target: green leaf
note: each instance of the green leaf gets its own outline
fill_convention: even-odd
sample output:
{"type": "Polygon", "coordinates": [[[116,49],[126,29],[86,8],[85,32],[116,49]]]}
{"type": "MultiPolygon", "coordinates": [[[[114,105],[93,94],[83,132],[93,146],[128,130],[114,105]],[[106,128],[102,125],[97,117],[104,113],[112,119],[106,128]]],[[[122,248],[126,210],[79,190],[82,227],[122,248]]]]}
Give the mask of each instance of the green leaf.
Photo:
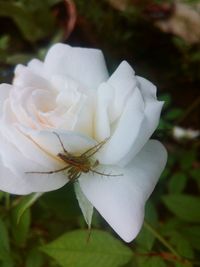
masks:
{"type": "Polygon", "coordinates": [[[154,257],[150,256],[149,257],[141,256],[142,257],[138,257],[137,261],[138,265],[138,267],[165,267],[167,266],[165,262],[162,258],[157,256],[158,257],[154,257]]]}
{"type": "Polygon", "coordinates": [[[165,119],[170,120],[168,121],[172,121],[179,118],[182,114],[184,112],[180,109],[174,108],[172,109],[165,114],[165,119]]]}
{"type": "Polygon", "coordinates": [[[11,228],[12,234],[14,239],[18,246],[19,245],[24,245],[25,241],[26,242],[29,232],[30,225],[31,219],[30,209],[26,209],[26,210],[21,217],[19,222],[19,218],[20,210],[23,210],[23,201],[22,201],[12,209],[11,214],[11,224],[12,222],[11,228]]]}
{"type": "Polygon", "coordinates": [[[14,262],[12,258],[12,254],[11,256],[10,252],[4,250],[0,250],[0,267],[12,267],[14,266],[14,262]]]}
{"type": "Polygon", "coordinates": [[[160,96],[159,97],[159,101],[164,101],[164,104],[163,109],[165,109],[169,107],[171,103],[171,98],[170,94],[164,94],[160,96]]]}
{"type": "Polygon", "coordinates": [[[188,151],[184,151],[182,154],[182,158],[181,156],[180,161],[181,167],[185,170],[189,170],[189,172],[192,167],[192,165],[196,158],[197,157],[196,152],[195,150],[189,150],[191,151],[186,152],[188,151]]]}
{"type": "Polygon", "coordinates": [[[39,267],[43,266],[44,260],[44,258],[42,254],[39,250],[35,249],[33,249],[28,253],[25,266],[28,267],[39,267]]]}
{"type": "Polygon", "coordinates": [[[184,257],[189,259],[193,259],[194,257],[194,253],[191,245],[190,242],[179,233],[175,231],[174,231],[172,236],[171,234],[171,237],[170,242],[175,246],[180,255],[184,257]]]}
{"type": "Polygon", "coordinates": [[[200,252],[200,226],[198,225],[191,225],[183,228],[181,228],[181,232],[183,236],[189,240],[193,248],[199,250],[200,252]]]}
{"type": "Polygon", "coordinates": [[[195,180],[197,184],[199,189],[200,189],[200,169],[199,168],[197,169],[192,169],[190,170],[190,174],[194,180],[195,180]]]}
{"type": "Polygon", "coordinates": [[[11,2],[5,1],[4,2],[0,2],[0,16],[7,17],[11,18],[16,24],[25,38],[29,41],[33,42],[48,35],[50,31],[51,31],[53,27],[52,16],[51,17],[47,8],[43,8],[40,10],[36,10],[37,12],[37,21],[35,18],[36,13],[32,12],[28,9],[28,5],[23,5],[15,2],[11,2]]]}
{"type": "Polygon", "coordinates": [[[4,196],[4,192],[0,191],[0,201],[4,196]]]}
{"type": "Polygon", "coordinates": [[[3,249],[7,250],[8,252],[10,248],[9,244],[9,240],[8,231],[5,224],[0,217],[0,252],[3,249]]]}
{"type": "Polygon", "coordinates": [[[186,185],[187,181],[187,177],[184,173],[178,172],[173,175],[172,176],[169,182],[169,185],[168,183],[170,193],[174,194],[179,193],[181,193],[184,189],[186,185]]]}
{"type": "Polygon", "coordinates": [[[18,208],[17,221],[17,223],[19,223],[21,218],[25,211],[33,205],[36,201],[43,193],[34,193],[32,194],[31,194],[27,196],[23,197],[18,208]]]}
{"type": "Polygon", "coordinates": [[[131,259],[132,255],[132,251],[121,242],[106,232],[98,230],[93,230],[90,238],[88,242],[87,238],[87,231],[81,230],[76,230],[65,234],[52,242],[42,247],[42,251],[55,259],[61,266],[66,267],[70,266],[77,267],[115,267],[120,266],[126,263],[131,259]]]}
{"type": "Polygon", "coordinates": [[[200,197],[191,196],[191,195],[182,194],[180,194],[175,195],[169,195],[162,197],[162,199],[166,207],[179,218],[188,222],[200,222],[200,197]]]}
{"type": "MultiPolygon", "coordinates": [[[[154,244],[155,240],[155,236],[149,231],[144,227],[143,227],[138,236],[136,240],[137,243],[143,248],[148,250],[149,251],[151,250],[154,244]]],[[[158,219],[157,212],[155,208],[151,202],[147,202],[149,203],[146,206],[145,213],[145,217],[147,221],[153,225],[156,225],[158,219]]]]}

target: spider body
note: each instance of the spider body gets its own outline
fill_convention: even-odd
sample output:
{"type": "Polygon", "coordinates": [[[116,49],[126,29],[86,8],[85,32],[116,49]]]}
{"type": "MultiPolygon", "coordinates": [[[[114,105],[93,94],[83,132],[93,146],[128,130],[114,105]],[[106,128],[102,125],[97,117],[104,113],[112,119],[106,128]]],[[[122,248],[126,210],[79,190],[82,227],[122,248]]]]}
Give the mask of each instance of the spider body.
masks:
{"type": "Polygon", "coordinates": [[[63,168],[55,170],[43,172],[36,172],[38,171],[30,172],[25,172],[28,173],[49,174],[50,174],[67,171],[67,176],[69,180],[69,181],[73,182],[77,180],[81,175],[82,173],[86,173],[90,172],[95,173],[102,176],[122,176],[122,174],[116,175],[109,174],[105,174],[100,172],[95,169],[99,164],[99,161],[92,158],[92,156],[98,152],[106,142],[107,142],[108,138],[94,146],[90,148],[81,154],[79,155],[74,155],[70,153],[66,150],[60,137],[56,132],[53,132],[56,136],[58,139],[63,150],[63,152],[57,154],[57,157],[62,160],[65,164],[63,168]]]}

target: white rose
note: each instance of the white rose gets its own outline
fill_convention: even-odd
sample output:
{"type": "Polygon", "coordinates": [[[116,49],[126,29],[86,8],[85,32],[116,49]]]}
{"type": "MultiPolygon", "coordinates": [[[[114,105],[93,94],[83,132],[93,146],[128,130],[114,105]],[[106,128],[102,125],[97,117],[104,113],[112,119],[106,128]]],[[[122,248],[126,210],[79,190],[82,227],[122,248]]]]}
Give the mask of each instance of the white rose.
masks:
{"type": "Polygon", "coordinates": [[[136,76],[132,68],[126,61],[122,62],[113,74],[109,77],[102,52],[96,49],[74,48],[64,44],[55,44],[48,52],[44,62],[34,59],[28,63],[28,66],[18,65],[15,70],[15,77],[12,85],[0,84],[0,189],[14,194],[28,194],[32,192],[44,192],[57,189],[65,185],[69,180],[68,170],[54,172],[67,166],[66,162],[59,157],[59,153],[66,156],[62,144],[70,155],[79,156],[99,143],[105,141],[100,147],[98,151],[94,150],[92,156],[88,158],[90,168],[94,170],[80,171],[80,177],[76,181],[76,193],[81,208],[88,223],[90,224],[93,205],[111,226],[125,241],[129,242],[137,235],[143,222],[145,202],[151,193],[165,165],[167,156],[165,148],[157,140],[149,140],[158,123],[163,103],[156,100],[156,87],[146,79],[136,76]],[[53,173],[42,173],[52,171],[53,173]]]}

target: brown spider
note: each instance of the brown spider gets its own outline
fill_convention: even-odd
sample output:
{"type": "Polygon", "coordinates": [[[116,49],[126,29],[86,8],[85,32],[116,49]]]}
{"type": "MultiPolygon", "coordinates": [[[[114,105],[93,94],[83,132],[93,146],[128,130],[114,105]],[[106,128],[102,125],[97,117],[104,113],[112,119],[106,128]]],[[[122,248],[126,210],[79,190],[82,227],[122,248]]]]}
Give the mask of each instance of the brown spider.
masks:
{"type": "Polygon", "coordinates": [[[50,171],[42,172],[25,172],[29,174],[31,173],[46,174],[51,174],[60,172],[68,170],[67,171],[68,177],[70,181],[74,182],[75,181],[80,177],[82,173],[87,173],[91,171],[91,172],[104,176],[122,176],[122,174],[117,175],[107,174],[102,173],[95,170],[95,166],[96,168],[99,164],[99,160],[92,161],[91,158],[95,153],[97,153],[108,140],[110,138],[108,138],[87,150],[85,152],[78,156],[70,153],[66,150],[60,137],[56,132],[52,132],[55,134],[59,141],[63,150],[63,153],[58,153],[57,155],[60,159],[66,163],[66,166],[60,169],[50,171]]]}

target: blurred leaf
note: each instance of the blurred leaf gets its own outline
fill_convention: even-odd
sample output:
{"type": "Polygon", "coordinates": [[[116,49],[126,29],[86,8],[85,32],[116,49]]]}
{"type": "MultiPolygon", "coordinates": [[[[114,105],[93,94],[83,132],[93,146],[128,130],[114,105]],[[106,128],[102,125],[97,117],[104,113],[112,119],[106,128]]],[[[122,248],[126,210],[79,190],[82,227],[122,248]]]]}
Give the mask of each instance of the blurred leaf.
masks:
{"type": "Polygon", "coordinates": [[[28,267],[39,267],[43,266],[44,260],[44,258],[42,254],[39,250],[35,249],[32,249],[28,254],[26,259],[26,263],[25,266],[28,267]]]}
{"type": "Polygon", "coordinates": [[[35,202],[43,193],[34,193],[27,196],[24,196],[22,199],[18,208],[17,221],[17,223],[19,223],[21,218],[26,210],[32,206],[35,202]]]}
{"type": "Polygon", "coordinates": [[[200,190],[200,169],[191,169],[190,172],[190,174],[192,177],[196,182],[200,190]]]}
{"type": "Polygon", "coordinates": [[[182,153],[182,158],[181,156],[180,161],[181,167],[185,170],[190,169],[192,167],[192,163],[195,161],[196,157],[196,152],[195,150],[192,150],[188,151],[184,151],[184,153],[182,153]]]}
{"type": "Polygon", "coordinates": [[[3,35],[5,36],[0,37],[0,50],[6,50],[8,46],[9,42],[10,39],[8,35],[3,35]]]}
{"type": "Polygon", "coordinates": [[[24,208],[22,208],[24,204],[23,205],[23,201],[22,201],[12,209],[11,214],[11,224],[12,222],[11,228],[12,234],[15,241],[19,246],[24,244],[26,242],[29,232],[31,218],[30,209],[26,209],[26,210],[21,217],[19,222],[18,224],[19,215],[19,211],[24,208]]]}
{"type": "Polygon", "coordinates": [[[178,217],[182,219],[183,220],[190,222],[200,222],[200,197],[196,197],[191,195],[181,194],[179,195],[171,195],[163,196],[162,199],[167,208],[178,217]]]}
{"type": "Polygon", "coordinates": [[[80,215],[80,208],[79,208],[77,200],[75,198],[74,189],[72,185],[66,185],[66,186],[61,188],[61,189],[44,194],[39,200],[39,201],[44,208],[52,213],[52,212],[61,218],[64,219],[64,218],[75,217],[77,218],[78,215],[80,215]]]}
{"type": "Polygon", "coordinates": [[[200,227],[199,225],[195,226],[190,225],[190,226],[182,228],[181,227],[181,232],[183,236],[187,238],[190,242],[193,248],[199,250],[200,250],[200,227]]]}
{"type": "Polygon", "coordinates": [[[159,97],[159,101],[164,101],[164,104],[163,109],[165,109],[169,107],[171,103],[171,98],[170,94],[164,94],[159,97]]]}
{"type": "Polygon", "coordinates": [[[1,218],[0,219],[0,266],[3,267],[12,267],[14,264],[10,253],[10,249],[9,238],[8,231],[5,224],[1,218]]]}
{"type": "Polygon", "coordinates": [[[44,10],[42,8],[43,13],[38,12],[37,15],[37,21],[35,18],[34,14],[32,13],[28,10],[26,5],[22,6],[24,5],[14,2],[7,2],[3,1],[5,2],[0,2],[0,16],[7,17],[11,18],[16,23],[23,35],[26,40],[33,42],[48,35],[49,33],[52,29],[52,17],[50,20],[50,16],[47,11],[46,6],[44,10]]]}
{"type": "MultiPolygon", "coordinates": [[[[154,245],[155,237],[149,230],[144,227],[143,227],[138,236],[136,240],[137,243],[145,249],[146,249],[150,251],[154,245]]],[[[149,203],[146,206],[145,213],[145,217],[148,222],[153,225],[156,225],[158,219],[157,212],[154,206],[151,202],[147,202],[149,203]]]]}
{"type": "Polygon", "coordinates": [[[171,130],[173,126],[172,124],[168,122],[161,118],[158,126],[158,130],[171,130]]]}
{"type": "Polygon", "coordinates": [[[181,256],[182,256],[189,259],[193,259],[194,257],[194,253],[191,245],[190,242],[179,233],[174,231],[173,234],[170,239],[171,243],[175,245],[177,250],[181,256]]]}
{"type": "Polygon", "coordinates": [[[143,256],[138,257],[137,261],[138,265],[138,267],[165,267],[167,266],[164,260],[158,255],[156,258],[156,256],[152,257],[152,256],[147,257],[143,256]]]}
{"type": "Polygon", "coordinates": [[[173,174],[169,182],[168,187],[171,194],[181,193],[184,189],[186,185],[187,181],[187,177],[184,173],[178,172],[174,174],[173,174]]]}
{"type": "Polygon", "coordinates": [[[172,121],[178,118],[182,115],[183,111],[180,109],[176,108],[172,108],[171,110],[170,108],[170,112],[169,110],[165,115],[165,119],[172,121]]]}
{"type": "Polygon", "coordinates": [[[123,243],[116,239],[106,232],[95,230],[92,231],[89,241],[87,241],[87,231],[79,230],[69,232],[60,237],[49,244],[43,246],[42,249],[45,253],[54,258],[60,265],[65,267],[69,266],[78,267],[115,267],[120,266],[126,263],[131,259],[132,255],[132,251],[127,247],[123,243]]]}
{"type": "Polygon", "coordinates": [[[6,56],[6,58],[5,62],[8,64],[14,65],[19,64],[25,64],[34,57],[32,56],[34,55],[28,54],[16,54],[12,55],[6,56]]]}
{"type": "Polygon", "coordinates": [[[2,191],[0,191],[0,202],[1,200],[4,196],[4,192],[2,191]]]}
{"type": "Polygon", "coordinates": [[[9,240],[8,231],[5,224],[1,218],[0,219],[0,252],[3,248],[4,249],[8,251],[9,251],[10,248],[9,244],[9,240]]]}
{"type": "Polygon", "coordinates": [[[10,253],[9,252],[0,250],[0,267],[11,267],[15,266],[15,265],[10,253]]]}

